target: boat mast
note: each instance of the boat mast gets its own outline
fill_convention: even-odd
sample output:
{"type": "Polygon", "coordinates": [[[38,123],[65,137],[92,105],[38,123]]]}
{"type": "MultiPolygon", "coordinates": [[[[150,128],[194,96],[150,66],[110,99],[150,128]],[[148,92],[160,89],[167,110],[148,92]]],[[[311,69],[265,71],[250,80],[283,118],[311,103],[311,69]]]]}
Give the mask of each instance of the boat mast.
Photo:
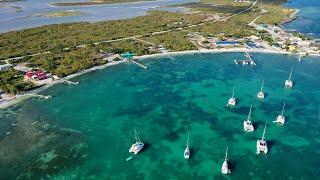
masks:
{"type": "Polygon", "coordinates": [[[284,114],[285,102],[284,102],[281,114],[283,117],[284,114]]]}
{"type": "Polygon", "coordinates": [[[225,157],[225,161],[227,161],[228,149],[228,145],[227,147],[225,157]]]}
{"type": "Polygon", "coordinates": [[[135,138],[136,142],[140,142],[140,139],[137,132],[135,128],[134,127],[135,134],[135,138]]]}
{"type": "Polygon", "coordinates": [[[293,67],[292,67],[290,72],[289,79],[287,80],[291,80],[292,73],[293,69],[293,67]]]}
{"type": "Polygon", "coordinates": [[[232,97],[230,98],[234,98],[234,88],[233,86],[233,90],[232,97]]]}
{"type": "Polygon", "coordinates": [[[188,130],[187,143],[187,147],[189,147],[189,132],[188,130]]]}
{"type": "Polygon", "coordinates": [[[262,140],[264,140],[265,136],[265,132],[267,123],[266,121],[265,125],[262,137],[262,140]]]}
{"type": "Polygon", "coordinates": [[[260,92],[263,92],[264,82],[264,81],[263,79],[260,92]]]}
{"type": "Polygon", "coordinates": [[[250,107],[249,113],[247,119],[247,121],[250,121],[251,119],[251,114],[252,104],[250,107]]]}

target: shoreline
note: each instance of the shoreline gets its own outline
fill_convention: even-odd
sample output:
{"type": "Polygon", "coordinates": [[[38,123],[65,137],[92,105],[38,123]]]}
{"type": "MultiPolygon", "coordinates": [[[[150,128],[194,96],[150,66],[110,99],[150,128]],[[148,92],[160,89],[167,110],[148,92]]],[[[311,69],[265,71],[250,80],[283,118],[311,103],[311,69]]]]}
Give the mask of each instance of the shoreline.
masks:
{"type": "MultiPolygon", "coordinates": [[[[123,60],[121,61],[115,61],[98,66],[95,66],[91,68],[78,72],[74,74],[71,74],[61,79],[53,81],[52,83],[43,86],[31,91],[24,93],[26,94],[17,95],[13,98],[8,100],[0,99],[0,109],[4,109],[10,107],[23,101],[33,97],[37,97],[39,93],[57,84],[63,83],[66,81],[64,80],[69,80],[78,76],[97,70],[101,70],[111,66],[117,65],[122,63],[127,62],[127,60],[123,60]]],[[[257,49],[237,48],[231,48],[227,49],[203,49],[197,50],[179,51],[164,53],[160,53],[152,54],[148,55],[136,56],[133,58],[140,60],[144,60],[152,58],[161,57],[171,55],[184,55],[198,53],[231,53],[244,52],[273,54],[294,55],[301,55],[298,53],[296,53],[278,50],[264,49],[257,49]]],[[[307,56],[314,56],[319,57],[320,55],[311,55],[313,54],[307,56]]]]}

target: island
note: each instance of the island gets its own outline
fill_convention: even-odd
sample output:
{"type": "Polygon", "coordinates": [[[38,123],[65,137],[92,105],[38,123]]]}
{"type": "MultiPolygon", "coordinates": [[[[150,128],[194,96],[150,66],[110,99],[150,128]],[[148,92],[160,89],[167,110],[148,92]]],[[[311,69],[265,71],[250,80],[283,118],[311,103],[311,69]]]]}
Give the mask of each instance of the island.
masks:
{"type": "Polygon", "coordinates": [[[0,72],[0,86],[1,92],[0,107],[6,107],[19,99],[38,96],[40,91],[56,83],[67,82],[74,76],[93,70],[121,63],[133,58],[137,59],[158,55],[167,55],[171,53],[190,51],[199,52],[250,52],[296,53],[301,57],[308,55],[319,55],[319,47],[313,40],[299,33],[286,32],[281,25],[295,18],[297,10],[284,7],[285,0],[279,1],[266,0],[252,1],[216,0],[202,0],[198,2],[178,5],[189,9],[184,13],[161,11],[151,11],[147,15],[129,19],[90,23],[85,22],[50,25],[0,34],[0,72]]]}
{"type": "MultiPolygon", "coordinates": [[[[83,1],[77,2],[61,2],[51,3],[52,5],[57,6],[81,6],[96,5],[107,4],[124,3],[129,3],[143,1],[141,0],[89,0],[91,1],[87,1],[81,2],[83,1]]],[[[143,0],[146,1],[153,1],[151,0],[143,0]]]]}

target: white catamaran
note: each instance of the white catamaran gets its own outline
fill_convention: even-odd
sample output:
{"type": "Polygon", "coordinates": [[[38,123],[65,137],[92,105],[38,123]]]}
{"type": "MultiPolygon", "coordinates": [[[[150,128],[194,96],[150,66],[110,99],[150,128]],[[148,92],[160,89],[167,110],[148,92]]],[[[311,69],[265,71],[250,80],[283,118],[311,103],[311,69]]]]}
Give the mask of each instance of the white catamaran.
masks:
{"type": "Polygon", "coordinates": [[[282,125],[285,123],[285,119],[286,119],[284,114],[285,106],[285,102],[284,102],[282,110],[280,115],[278,115],[276,120],[272,122],[277,123],[279,124],[282,125]]]}
{"type": "Polygon", "coordinates": [[[129,150],[130,153],[137,154],[143,149],[144,145],[145,144],[141,142],[137,132],[135,128],[134,130],[135,134],[135,143],[133,144],[132,145],[129,150]]]}
{"type": "Polygon", "coordinates": [[[254,131],[254,127],[251,121],[251,116],[252,104],[250,107],[249,113],[247,118],[248,119],[244,121],[243,124],[244,131],[249,132],[250,132],[254,131]]]}
{"type": "Polygon", "coordinates": [[[262,82],[261,88],[259,93],[258,91],[257,97],[260,99],[264,99],[265,97],[265,93],[263,91],[264,83],[264,79],[262,82]]]}
{"type": "Polygon", "coordinates": [[[259,154],[262,153],[267,154],[268,152],[268,148],[267,143],[264,138],[265,138],[265,134],[267,122],[266,122],[263,133],[262,137],[259,141],[258,139],[257,142],[256,146],[257,152],[255,153],[259,154]]]}
{"type": "Polygon", "coordinates": [[[186,147],[184,153],[184,157],[185,159],[189,159],[190,155],[189,142],[189,133],[188,131],[188,135],[186,147]]]}
{"type": "Polygon", "coordinates": [[[233,97],[229,98],[227,106],[231,105],[229,106],[235,106],[236,104],[236,98],[234,96],[234,88],[233,86],[233,91],[232,96],[233,97]]]}
{"type": "Polygon", "coordinates": [[[287,87],[291,87],[289,88],[293,87],[293,80],[291,80],[292,76],[293,67],[292,67],[290,72],[289,77],[285,82],[285,86],[287,87]]]}
{"type": "Polygon", "coordinates": [[[229,168],[227,156],[228,156],[228,147],[227,147],[224,161],[221,168],[221,172],[222,174],[226,174],[231,173],[231,169],[229,168]]]}

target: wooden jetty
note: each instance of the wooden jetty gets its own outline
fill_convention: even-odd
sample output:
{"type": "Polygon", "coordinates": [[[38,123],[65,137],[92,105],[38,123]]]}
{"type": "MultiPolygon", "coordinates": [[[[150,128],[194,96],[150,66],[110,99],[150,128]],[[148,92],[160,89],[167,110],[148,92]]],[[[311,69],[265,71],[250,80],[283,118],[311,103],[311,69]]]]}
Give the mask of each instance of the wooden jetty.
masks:
{"type": "Polygon", "coordinates": [[[256,64],[255,62],[251,57],[249,53],[245,52],[245,55],[243,55],[249,59],[240,60],[234,59],[234,63],[238,65],[238,64],[242,64],[243,66],[248,65],[255,66],[256,64]]]}
{"type": "Polygon", "coordinates": [[[148,70],[148,67],[132,59],[131,61],[135,64],[141,67],[146,70],[147,68],[148,70]]]}

